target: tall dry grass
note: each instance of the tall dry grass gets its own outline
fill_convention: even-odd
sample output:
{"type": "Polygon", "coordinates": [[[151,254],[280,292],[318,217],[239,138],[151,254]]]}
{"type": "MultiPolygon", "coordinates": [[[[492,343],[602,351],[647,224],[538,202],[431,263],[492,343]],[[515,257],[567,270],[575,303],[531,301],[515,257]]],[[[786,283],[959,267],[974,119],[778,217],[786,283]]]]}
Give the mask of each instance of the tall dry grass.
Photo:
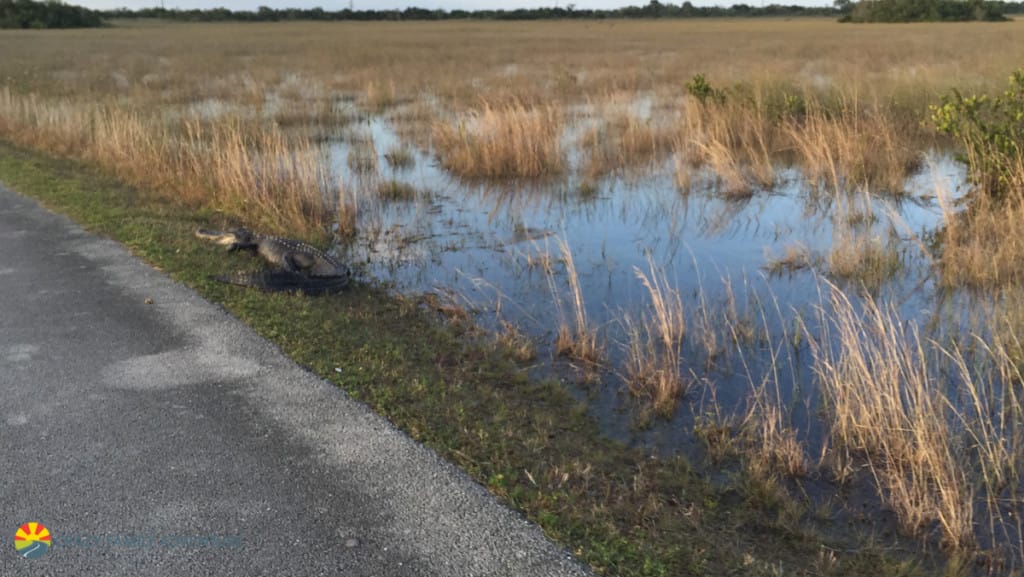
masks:
{"type": "Polygon", "coordinates": [[[677,182],[686,184],[690,179],[688,171],[701,167],[708,167],[718,179],[726,196],[744,197],[757,188],[770,189],[777,179],[777,169],[781,166],[798,166],[805,180],[816,189],[835,194],[865,189],[878,193],[902,194],[906,178],[919,168],[923,151],[934,142],[920,126],[921,116],[901,107],[887,108],[877,101],[864,105],[858,99],[855,86],[847,94],[838,89],[823,91],[807,88],[795,93],[772,82],[753,86],[739,85],[736,90],[721,90],[721,100],[688,101],[680,118],[675,146],[677,182]]]}
{"type": "Polygon", "coordinates": [[[624,320],[627,334],[625,378],[628,389],[635,396],[648,400],[655,411],[666,416],[671,415],[680,397],[685,394],[689,382],[684,373],[683,343],[686,333],[686,320],[680,292],[669,284],[664,271],[650,261],[648,273],[634,267],[634,274],[647,291],[651,301],[651,312],[634,321],[627,316],[624,320]]]}
{"type": "Polygon", "coordinates": [[[584,177],[592,181],[611,175],[644,174],[659,168],[671,153],[676,139],[675,114],[669,106],[640,106],[649,100],[627,92],[591,96],[582,108],[584,112],[575,122],[586,126],[578,140],[582,163],[581,171],[584,177]]]}
{"type": "Polygon", "coordinates": [[[750,197],[754,188],[771,188],[776,178],[774,159],[781,146],[778,142],[778,127],[767,116],[763,108],[727,100],[723,103],[688,101],[684,107],[674,146],[676,157],[676,179],[678,183],[690,182],[689,171],[704,166],[708,167],[719,181],[721,193],[727,197],[738,198],[750,197]]]}
{"type": "MultiPolygon", "coordinates": [[[[943,223],[941,251],[939,266],[941,282],[948,287],[968,287],[985,289],[1024,285],[1024,278],[1020,275],[1024,267],[1024,193],[1012,195],[998,202],[978,194],[972,201],[970,207],[956,206],[944,190],[938,196],[943,213],[943,223]]],[[[1024,175],[1024,167],[1020,167],[1020,174],[1024,175]]]]}
{"type": "Polygon", "coordinates": [[[913,535],[935,535],[950,549],[972,548],[987,528],[989,539],[1020,504],[1016,489],[1020,471],[1020,409],[1014,389],[1021,375],[1003,346],[983,344],[972,353],[956,345],[944,346],[923,337],[915,325],[903,321],[893,306],[881,305],[869,297],[854,302],[836,287],[830,285],[821,323],[826,331],[813,345],[814,368],[826,399],[829,416],[831,450],[842,454],[834,463],[860,459],[869,467],[883,500],[895,510],[904,530],[913,535]]]}
{"type": "MultiPolygon", "coordinates": [[[[186,119],[201,118],[203,134],[231,143],[230,130],[254,149],[270,150],[283,139],[301,150],[281,166],[270,168],[259,154],[201,160],[249,184],[232,162],[258,162],[259,200],[234,203],[260,213],[269,199],[285,198],[292,206],[258,217],[276,227],[319,229],[320,212],[309,207],[307,183],[326,178],[307,167],[312,147],[302,136],[329,137],[360,111],[389,116],[410,146],[433,147],[444,165],[457,175],[505,178],[563,174],[566,170],[565,127],[578,114],[597,114],[599,127],[575,141],[588,159],[583,169],[590,180],[626,169],[659,169],[667,152],[675,153],[680,184],[690,182],[695,165],[712,167],[726,192],[741,197],[775,182],[779,163],[795,163],[836,187],[869,184],[896,190],[901,167],[913,162],[913,153],[933,144],[912,122],[952,86],[975,91],[1001,84],[1017,48],[1024,48],[1018,22],[996,27],[961,26],[954,34],[937,25],[887,28],[842,26],[827,20],[774,21],[761,19],[651,22],[407,23],[145,24],[90,31],[11,31],[0,37],[0,89],[5,90],[0,136],[49,151],[101,162],[134,180],[196,198],[213,193],[201,183],[183,181],[170,167],[196,162],[211,148],[188,149],[186,119]],[[730,96],[721,106],[679,106],[682,87],[699,72],[730,96]],[[302,181],[300,198],[292,200],[286,178],[302,181]],[[627,105],[640,100],[651,104],[641,115],[627,105]]],[[[203,178],[221,188],[232,178],[203,178]]]]}
{"type": "MultiPolygon", "coordinates": [[[[855,296],[826,281],[812,329],[798,320],[793,330],[768,320],[770,307],[756,306],[754,315],[769,335],[756,348],[764,354],[754,354],[743,338],[732,338],[730,355],[752,386],[745,411],[731,413],[716,404],[714,386],[709,388],[713,406],[701,408],[702,414],[714,415],[718,425],[699,424],[700,435],[715,434],[717,449],[736,453],[754,478],[776,485],[780,478],[800,478],[825,466],[840,483],[859,478],[858,471],[866,471],[885,507],[893,509],[903,531],[958,553],[1005,546],[1020,554],[1019,513],[1024,504],[1020,491],[1024,446],[1024,410],[1019,388],[1024,379],[1019,353],[1021,324],[1008,323],[995,333],[964,334],[941,342],[925,336],[915,322],[904,319],[893,303],[883,303],[862,292],[855,296]],[[799,380],[801,342],[809,343],[815,384],[824,404],[819,411],[807,404],[806,415],[818,414],[825,435],[820,446],[816,436],[800,432],[794,425],[793,411],[801,397],[787,398],[799,380]]],[[[1024,301],[1021,296],[986,313],[1002,320],[1004,307],[1024,301]]],[[[721,311],[723,325],[732,326],[736,315],[721,311]]],[[[775,312],[784,323],[786,317],[775,303],[775,312]]],[[[983,322],[981,327],[995,327],[997,323],[983,322]]]]}
{"type": "Polygon", "coordinates": [[[798,323],[792,331],[788,326],[788,319],[773,294],[770,299],[756,301],[754,305],[756,322],[764,336],[761,348],[767,355],[767,361],[760,367],[751,366],[746,348],[747,339],[741,338],[740,333],[744,330],[733,308],[726,317],[741,368],[751,386],[746,409],[739,427],[744,437],[740,445],[744,450],[744,459],[747,470],[761,481],[769,481],[778,477],[795,478],[806,476],[813,468],[805,446],[805,439],[800,436],[793,419],[792,406],[784,400],[784,388],[793,394],[795,384],[799,382],[796,354],[799,342],[793,331],[799,334],[802,329],[798,323]],[[781,334],[773,338],[772,324],[780,325],[781,334]]]}
{"type": "Polygon", "coordinates": [[[0,128],[6,137],[23,145],[55,151],[65,155],[97,163],[123,179],[195,205],[203,204],[230,212],[269,229],[311,235],[324,234],[338,206],[341,183],[328,172],[323,150],[307,139],[292,137],[273,126],[266,128],[236,118],[212,123],[193,117],[170,124],[161,119],[111,103],[85,103],[64,99],[49,100],[35,95],[18,95],[9,89],[0,90],[0,128]]]}
{"type": "Polygon", "coordinates": [[[569,287],[569,306],[572,315],[566,315],[562,297],[563,291],[559,288],[554,269],[550,268],[544,269],[560,320],[554,346],[555,353],[560,356],[565,356],[582,361],[593,367],[604,359],[604,345],[600,338],[596,329],[592,326],[587,313],[583,294],[579,281],[579,276],[570,247],[564,239],[558,238],[557,243],[569,287]]]}
{"type": "Polygon", "coordinates": [[[829,274],[835,279],[861,287],[871,292],[876,292],[882,285],[896,277],[903,265],[899,245],[893,236],[885,233],[879,234],[870,229],[859,231],[844,225],[838,225],[834,230],[832,243],[827,258],[829,274]]]}
{"type": "Polygon", "coordinates": [[[479,108],[461,116],[454,124],[442,121],[435,124],[433,141],[437,156],[444,167],[455,174],[472,178],[527,178],[552,176],[562,173],[566,157],[561,142],[563,126],[563,113],[559,105],[532,107],[519,102],[504,104],[494,104],[484,101],[479,108]]]}
{"type": "Polygon", "coordinates": [[[922,142],[927,143],[919,126],[921,119],[918,115],[902,116],[903,111],[887,108],[877,101],[864,105],[854,95],[842,95],[836,103],[827,104],[811,96],[807,96],[806,113],[786,121],[785,132],[790,148],[796,151],[796,161],[807,181],[834,193],[870,190],[876,193],[903,194],[906,178],[919,167],[923,153],[922,142]]]}
{"type": "Polygon", "coordinates": [[[468,174],[513,175],[559,173],[560,155],[542,134],[536,117],[560,122],[573,107],[590,108],[607,123],[589,138],[592,176],[634,165],[656,164],[667,147],[681,152],[680,181],[692,160],[717,167],[728,190],[772,183],[772,165],[797,149],[786,141],[780,111],[807,113],[806,120],[787,126],[801,145],[802,167],[830,180],[834,163],[840,181],[860,184],[868,179],[895,190],[900,165],[913,161],[912,153],[932,145],[916,123],[948,88],[977,89],[1001,84],[1006,71],[1018,65],[1011,55],[1022,45],[1018,22],[996,27],[958,26],[955,35],[939,25],[887,28],[845,26],[817,18],[788,21],[734,19],[660,22],[410,23],[318,23],[153,25],[61,33],[13,31],[0,38],[0,84],[16,92],[86,102],[116,101],[148,114],[158,110],[174,115],[225,110],[232,114],[258,117],[294,130],[316,125],[324,135],[358,109],[399,119],[400,130],[422,148],[431,132],[446,136],[454,170],[468,174]],[[669,145],[663,126],[673,123],[683,85],[698,72],[732,95],[723,110],[706,111],[701,119],[688,110],[676,145],[669,145]],[[520,137],[521,154],[472,152],[476,144],[500,145],[483,132],[474,135],[470,119],[489,113],[520,117],[514,120],[490,119],[506,126],[497,132],[520,137]],[[650,99],[650,117],[611,114],[620,103],[650,99]],[[523,123],[523,129],[508,128],[509,121],[523,123]],[[73,64],[63,56],[70,52],[78,55],[73,64]]]}

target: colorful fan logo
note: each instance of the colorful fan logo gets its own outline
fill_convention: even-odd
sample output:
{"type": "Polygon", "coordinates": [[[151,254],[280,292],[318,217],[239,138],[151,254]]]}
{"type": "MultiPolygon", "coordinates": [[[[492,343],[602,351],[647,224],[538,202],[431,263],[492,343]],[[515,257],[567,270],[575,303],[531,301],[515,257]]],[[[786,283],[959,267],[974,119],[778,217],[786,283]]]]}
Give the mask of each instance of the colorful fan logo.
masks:
{"type": "Polygon", "coordinates": [[[51,544],[51,538],[50,533],[46,527],[39,523],[35,522],[30,522],[22,525],[15,533],[14,542],[17,552],[24,557],[30,559],[35,559],[40,557],[47,552],[51,544]]]}

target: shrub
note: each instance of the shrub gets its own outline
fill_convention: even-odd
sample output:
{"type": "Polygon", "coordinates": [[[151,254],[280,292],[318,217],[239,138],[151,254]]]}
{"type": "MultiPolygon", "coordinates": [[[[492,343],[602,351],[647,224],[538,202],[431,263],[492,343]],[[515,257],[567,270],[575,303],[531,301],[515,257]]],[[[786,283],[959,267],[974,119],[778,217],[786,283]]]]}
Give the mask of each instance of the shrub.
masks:
{"type": "Polygon", "coordinates": [[[706,103],[710,101],[718,103],[723,103],[725,99],[724,93],[720,90],[712,87],[703,74],[699,73],[692,77],[686,85],[687,92],[702,103],[706,103]]]}
{"type": "Polygon", "coordinates": [[[1000,95],[992,97],[985,95],[965,96],[955,89],[937,106],[931,106],[932,122],[939,131],[959,139],[964,149],[960,159],[968,164],[969,177],[977,191],[998,201],[1013,193],[1020,194],[1024,189],[1024,76],[1024,69],[1019,69],[1010,76],[1010,87],[1000,95]]]}
{"type": "Polygon", "coordinates": [[[66,5],[56,1],[38,2],[31,0],[0,0],[0,28],[68,28],[97,27],[102,25],[99,13],[82,7],[66,5]]]}
{"type": "Polygon", "coordinates": [[[1002,3],[982,0],[865,0],[858,3],[839,20],[843,22],[912,22],[935,21],[1005,21],[1002,3]]]}

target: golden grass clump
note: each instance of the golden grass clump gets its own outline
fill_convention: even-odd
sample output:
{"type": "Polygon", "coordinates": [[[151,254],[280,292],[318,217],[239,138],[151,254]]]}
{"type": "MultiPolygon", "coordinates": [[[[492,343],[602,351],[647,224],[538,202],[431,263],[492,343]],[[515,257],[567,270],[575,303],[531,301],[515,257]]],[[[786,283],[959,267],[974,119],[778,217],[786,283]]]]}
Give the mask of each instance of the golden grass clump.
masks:
{"type": "Polygon", "coordinates": [[[584,159],[582,171],[586,179],[595,180],[607,175],[647,171],[655,168],[671,153],[675,139],[675,120],[671,117],[663,118],[653,114],[646,117],[628,108],[633,103],[621,95],[607,96],[608,101],[604,103],[592,102],[589,107],[596,118],[589,119],[594,125],[584,131],[578,142],[584,159]]]}
{"type": "Polygon", "coordinates": [[[597,332],[591,325],[586,310],[578,274],[570,247],[563,239],[559,238],[558,243],[570,289],[572,314],[572,319],[567,319],[562,302],[561,291],[557,286],[553,270],[547,269],[547,280],[560,317],[560,323],[556,336],[554,347],[556,355],[569,357],[586,363],[592,366],[601,362],[604,358],[604,346],[599,337],[597,332]]]}
{"type": "Polygon", "coordinates": [[[274,126],[265,128],[237,118],[211,124],[193,116],[170,126],[161,119],[109,103],[95,103],[21,95],[6,90],[0,93],[0,117],[6,119],[0,128],[8,138],[28,146],[43,147],[71,157],[94,162],[133,184],[145,186],[195,205],[203,204],[233,213],[276,232],[290,231],[314,236],[323,233],[332,218],[331,196],[336,187],[327,170],[323,151],[308,139],[289,136],[274,126]]]}
{"type": "Polygon", "coordinates": [[[1007,286],[1024,286],[1024,194],[1011,195],[998,202],[977,194],[969,208],[959,211],[945,195],[940,193],[939,197],[944,216],[944,225],[939,265],[941,282],[949,287],[997,288],[1007,286]]]}
{"type": "Polygon", "coordinates": [[[625,378],[628,389],[636,397],[647,399],[656,412],[666,417],[672,414],[680,397],[685,394],[688,384],[682,368],[683,360],[682,347],[686,331],[686,321],[680,293],[668,284],[664,271],[658,270],[652,260],[648,274],[634,267],[634,273],[648,292],[651,299],[652,313],[643,316],[637,324],[627,317],[625,321],[628,337],[626,349],[626,363],[625,378]]]}
{"type": "Polygon", "coordinates": [[[828,255],[829,274],[834,278],[846,282],[852,282],[874,293],[885,283],[895,277],[903,265],[898,246],[892,237],[884,238],[869,231],[857,232],[846,225],[837,225],[833,235],[833,242],[828,255]]]}
{"type": "Polygon", "coordinates": [[[839,343],[836,351],[826,344],[815,350],[815,366],[832,415],[831,435],[833,445],[841,450],[864,456],[884,498],[896,511],[903,526],[909,533],[920,534],[936,522],[940,525],[943,540],[952,546],[965,547],[973,541],[973,497],[972,486],[955,447],[949,409],[935,375],[931,374],[924,342],[913,328],[907,329],[893,311],[880,307],[870,298],[863,301],[864,313],[858,314],[851,301],[837,289],[832,289],[829,303],[834,316],[830,320],[839,343]]]}
{"type": "Polygon", "coordinates": [[[501,330],[497,332],[495,339],[497,346],[511,355],[513,359],[520,363],[525,363],[534,360],[536,356],[536,346],[533,340],[528,336],[517,326],[505,320],[500,321],[501,330]]]}
{"type": "Polygon", "coordinates": [[[378,114],[395,105],[398,99],[396,95],[397,91],[395,82],[390,79],[386,81],[378,81],[372,80],[367,82],[364,94],[364,108],[370,111],[378,114]]]}
{"type": "Polygon", "coordinates": [[[680,118],[674,148],[676,159],[677,183],[690,183],[689,171],[697,167],[707,166],[712,172],[720,184],[720,193],[728,198],[743,199],[753,194],[754,187],[768,188],[774,184],[776,177],[773,158],[777,149],[778,128],[761,107],[752,107],[740,102],[728,100],[724,102],[687,100],[680,118]]]}
{"type": "Polygon", "coordinates": [[[812,468],[803,445],[797,437],[797,432],[786,419],[787,412],[776,399],[768,399],[763,384],[754,391],[752,402],[745,416],[743,424],[750,429],[745,456],[746,466],[751,473],[762,479],[779,475],[794,478],[806,476],[812,468]]]}
{"type": "Polygon", "coordinates": [[[346,160],[347,165],[352,172],[362,174],[375,174],[378,170],[379,166],[377,149],[372,133],[368,132],[356,132],[349,136],[349,148],[346,160]]]}
{"type": "Polygon", "coordinates": [[[899,195],[903,193],[905,180],[911,172],[919,167],[922,155],[921,149],[914,146],[916,131],[912,128],[921,122],[919,118],[903,119],[876,102],[863,108],[854,98],[841,98],[838,104],[827,106],[818,99],[809,96],[805,114],[787,120],[785,130],[791,149],[796,151],[797,162],[806,180],[834,194],[862,189],[899,195]]]}
{"type": "Polygon", "coordinates": [[[420,195],[420,191],[414,186],[406,182],[395,179],[388,179],[379,183],[376,189],[376,193],[379,198],[385,201],[402,202],[409,202],[413,201],[420,195]]]}
{"type": "Polygon", "coordinates": [[[772,275],[779,275],[785,273],[791,273],[808,268],[812,265],[812,255],[810,250],[804,243],[796,242],[785,247],[781,255],[774,255],[769,249],[766,249],[766,263],[764,268],[772,275]]]}
{"type": "Polygon", "coordinates": [[[438,122],[434,128],[434,145],[441,164],[447,169],[460,176],[472,178],[529,178],[551,176],[562,173],[566,165],[561,141],[563,114],[560,106],[553,104],[530,108],[518,102],[501,105],[493,105],[484,101],[479,109],[460,117],[455,125],[447,122],[438,122]]]}

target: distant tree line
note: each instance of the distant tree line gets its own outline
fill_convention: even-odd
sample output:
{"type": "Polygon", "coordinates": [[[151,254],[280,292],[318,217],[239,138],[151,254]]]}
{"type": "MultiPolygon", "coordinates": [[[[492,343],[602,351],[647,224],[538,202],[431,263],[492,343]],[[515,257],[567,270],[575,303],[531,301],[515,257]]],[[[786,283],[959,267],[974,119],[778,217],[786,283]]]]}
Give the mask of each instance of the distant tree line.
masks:
{"type": "Polygon", "coordinates": [[[232,11],[222,8],[199,10],[181,10],[158,8],[130,10],[124,8],[102,12],[105,18],[158,18],[193,21],[261,21],[316,20],[328,21],[345,20],[391,20],[395,21],[410,20],[420,21],[458,19],[499,20],[592,19],[625,18],[667,18],[781,16],[837,16],[836,8],[829,7],[807,7],[796,5],[753,6],[739,3],[729,7],[698,7],[687,1],[679,5],[652,0],[645,6],[632,6],[610,10],[578,9],[574,6],[506,10],[500,9],[474,10],[431,10],[412,7],[401,10],[351,10],[327,11],[321,8],[301,9],[295,8],[275,9],[264,6],[255,11],[232,11]]]}
{"type": "Polygon", "coordinates": [[[0,0],[0,28],[72,28],[95,27],[102,25],[102,18],[99,12],[76,6],[64,4],[55,0],[49,0],[45,2],[39,2],[31,0],[0,0]]]}
{"type": "Polygon", "coordinates": [[[189,21],[287,21],[298,20],[331,21],[347,20],[362,21],[422,21],[455,19],[506,20],[649,18],[771,17],[824,16],[841,16],[846,21],[866,21],[865,15],[880,21],[995,19],[1004,13],[1024,13],[1024,0],[1013,2],[974,0],[865,0],[855,3],[850,0],[836,0],[833,6],[812,7],[775,4],[755,6],[743,3],[728,6],[695,6],[689,0],[679,4],[651,0],[647,5],[607,10],[577,9],[574,4],[558,7],[507,10],[499,9],[469,11],[463,10],[431,10],[412,7],[402,10],[351,10],[327,11],[321,8],[303,9],[293,8],[275,9],[264,6],[255,11],[232,11],[222,8],[199,10],[181,10],[158,8],[147,8],[136,10],[119,9],[102,12],[105,18],[156,18],[189,21]]]}
{"type": "Polygon", "coordinates": [[[255,11],[233,11],[223,8],[183,10],[156,7],[131,10],[124,8],[99,12],[50,0],[42,2],[31,0],[0,0],[0,28],[59,28],[101,26],[104,19],[125,19],[148,18],[202,22],[239,21],[248,22],[293,21],[297,20],[314,21],[419,21],[461,19],[496,20],[592,19],[625,18],[639,19],[670,18],[839,16],[848,22],[890,21],[899,22],[949,20],[1000,20],[1005,13],[1024,13],[1024,0],[1013,2],[981,0],[862,0],[856,3],[849,0],[836,0],[833,6],[810,7],[776,4],[757,6],[742,3],[729,6],[694,6],[689,0],[677,5],[653,0],[643,6],[631,6],[609,10],[577,9],[574,4],[558,7],[508,10],[431,10],[412,7],[402,10],[351,10],[327,11],[321,8],[302,9],[294,8],[275,9],[264,6],[255,11]]]}

